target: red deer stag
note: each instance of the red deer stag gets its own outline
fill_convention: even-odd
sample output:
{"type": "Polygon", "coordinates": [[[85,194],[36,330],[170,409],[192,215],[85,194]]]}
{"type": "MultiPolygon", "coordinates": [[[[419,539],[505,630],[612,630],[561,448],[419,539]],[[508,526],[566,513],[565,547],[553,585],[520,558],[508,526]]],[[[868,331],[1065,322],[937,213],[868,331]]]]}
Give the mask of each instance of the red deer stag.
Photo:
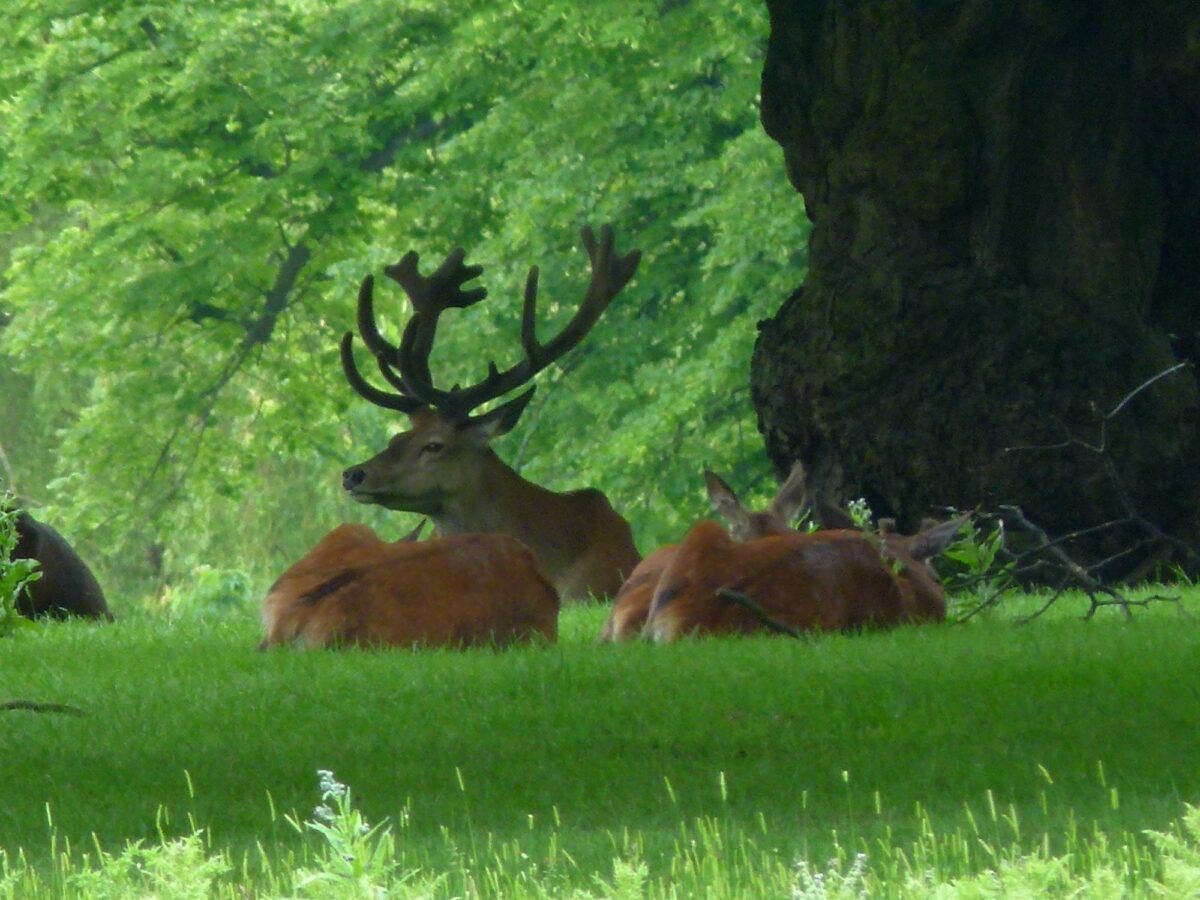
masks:
{"type": "Polygon", "coordinates": [[[541,573],[531,553],[514,538],[497,534],[460,535],[417,543],[419,528],[405,539],[389,544],[364,525],[342,525],[329,534],[276,581],[265,598],[262,613],[266,636],[259,649],[284,642],[310,647],[361,645],[435,646],[504,645],[541,636],[552,643],[557,636],[558,594],[541,573]]]}
{"type": "Polygon", "coordinates": [[[912,536],[870,534],[846,529],[773,535],[741,543],[734,542],[714,521],[700,521],[686,536],[658,580],[643,633],[661,643],[689,635],[749,632],[768,630],[848,630],[945,619],[945,595],[925,561],[944,551],[967,519],[962,516],[912,536]]]}
{"type": "MultiPolygon", "coordinates": [[[[791,533],[790,522],[807,503],[805,471],[801,463],[796,463],[768,507],[760,512],[746,509],[730,486],[712,471],[704,472],[710,503],[727,522],[731,538],[736,541],[745,541],[770,535],[791,533]]],[[[600,642],[623,640],[641,635],[659,579],[674,557],[679,545],[669,544],[655,550],[635,568],[616,595],[612,611],[599,637],[600,642]]]]}
{"type": "Polygon", "coordinates": [[[524,360],[501,372],[492,362],[485,380],[466,388],[436,389],[428,365],[439,315],[447,308],[467,308],[487,296],[484,288],[462,289],[482,272],[482,266],[464,266],[464,250],[457,249],[428,277],[419,275],[417,253],[411,252],[385,271],[408,294],[413,310],[398,346],[383,338],[375,322],[372,275],[363,280],[358,299],[358,329],[385,379],[397,392],[383,391],[367,383],[358,370],[352,352],[352,335],[347,333],[340,344],[343,367],[350,385],[369,402],[408,414],[413,428],[392,438],[385,451],[343,472],[343,487],[357,501],[428,515],[440,536],[468,533],[502,533],[516,538],[528,547],[563,599],[580,599],[592,595],[611,596],[640,560],[627,522],[613,510],[603,492],[590,488],[557,494],[522,478],[489,448],[490,440],[511,430],[533,395],[534,387],[484,414],[471,416],[471,411],[529,382],[536,374],[577,346],[638,268],[640,250],[617,256],[611,227],[603,227],[598,241],[589,227],[581,235],[591,263],[591,279],[578,310],[562,331],[544,345],[535,337],[538,268],[531,267],[526,284],[521,329],[524,360]]]}
{"type": "Polygon", "coordinates": [[[40,564],[40,578],[26,586],[16,605],[17,611],[29,617],[48,616],[58,618],[73,616],[112,620],[102,589],[90,569],[65,539],[54,529],[23,511],[17,514],[16,525],[18,541],[13,553],[13,559],[36,559],[40,564]]]}

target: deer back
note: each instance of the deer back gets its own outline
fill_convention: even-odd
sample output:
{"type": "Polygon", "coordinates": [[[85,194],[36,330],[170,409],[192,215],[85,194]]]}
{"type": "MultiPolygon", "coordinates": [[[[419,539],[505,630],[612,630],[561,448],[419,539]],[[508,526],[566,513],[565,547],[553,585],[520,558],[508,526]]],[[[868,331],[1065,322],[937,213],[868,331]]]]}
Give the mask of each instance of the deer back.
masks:
{"type": "MultiPolygon", "coordinates": [[[[803,465],[796,463],[768,506],[761,510],[751,510],[744,505],[730,486],[714,472],[706,470],[704,474],[710,504],[726,521],[732,539],[742,541],[791,532],[790,522],[806,502],[805,474],[803,465]]],[[[641,635],[658,582],[676,552],[677,545],[671,544],[658,548],[635,568],[615,595],[613,609],[599,637],[600,642],[622,640],[641,635]]]]}
{"type": "Polygon", "coordinates": [[[879,538],[854,531],[842,530],[769,536],[739,544],[730,539],[715,522],[699,522],[686,536],[660,579],[651,602],[646,629],[647,635],[662,643],[690,634],[754,633],[769,628],[764,618],[796,630],[827,631],[888,626],[919,619],[907,585],[884,555],[879,538]],[[731,590],[757,604],[760,614],[720,594],[722,590],[731,590]]]}
{"type": "Polygon", "coordinates": [[[285,572],[270,589],[263,603],[264,647],[284,642],[311,647],[354,645],[443,646],[504,645],[537,637],[556,640],[559,597],[540,571],[531,553],[515,539],[500,534],[462,535],[422,542],[383,543],[370,529],[360,525],[343,525],[326,536],[311,552],[285,572]]]}
{"type": "Polygon", "coordinates": [[[27,586],[17,602],[17,610],[28,617],[50,616],[60,618],[75,616],[113,620],[103,592],[93,573],[71,546],[55,529],[22,511],[17,518],[18,542],[13,554],[14,559],[36,559],[40,564],[41,577],[27,586]]]}
{"type": "Polygon", "coordinates": [[[644,627],[652,600],[660,578],[674,557],[678,544],[669,544],[658,548],[640,562],[621,586],[615,596],[612,610],[599,636],[600,643],[623,640],[639,635],[644,627]]]}

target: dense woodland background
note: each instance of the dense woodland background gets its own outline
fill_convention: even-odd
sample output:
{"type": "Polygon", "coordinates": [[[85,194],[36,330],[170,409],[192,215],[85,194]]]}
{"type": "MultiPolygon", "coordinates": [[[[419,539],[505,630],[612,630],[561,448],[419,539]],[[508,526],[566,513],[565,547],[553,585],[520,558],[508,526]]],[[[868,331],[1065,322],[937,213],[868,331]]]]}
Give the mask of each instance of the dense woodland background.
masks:
{"type": "MultiPolygon", "coordinates": [[[[558,490],[595,484],[632,523],[643,551],[672,538],[704,510],[700,470],[712,465],[752,495],[774,487],[748,392],[754,330],[805,277],[808,221],[757,112],[768,18],[761,2],[543,4],[346,2],[334,5],[296,1],[270,4],[21,4],[7,13],[0,47],[0,317],[0,476],[78,545],[111,588],[136,595],[193,577],[201,566],[269,578],[340,520],[368,521],[397,536],[412,519],[343,502],[338,481],[342,468],[375,452],[406,420],[359,399],[344,382],[336,342],[352,322],[357,281],[415,248],[429,266],[458,244],[483,266],[487,302],[445,322],[433,357],[444,381],[478,379],[489,357],[504,365],[516,356],[520,290],[529,264],[542,266],[541,324],[548,334],[580,300],[587,270],[579,226],[613,221],[620,246],[644,249],[640,271],[577,353],[541,377],[533,407],[497,450],[526,476],[558,490]]],[[[407,310],[401,292],[389,282],[377,306],[397,332],[407,310]]]]}

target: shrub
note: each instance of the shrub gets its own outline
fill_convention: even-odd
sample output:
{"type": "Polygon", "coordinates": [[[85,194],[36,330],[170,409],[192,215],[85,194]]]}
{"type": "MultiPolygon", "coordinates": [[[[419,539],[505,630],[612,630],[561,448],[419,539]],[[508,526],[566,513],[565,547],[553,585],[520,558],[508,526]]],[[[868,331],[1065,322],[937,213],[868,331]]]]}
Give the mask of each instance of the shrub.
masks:
{"type": "Polygon", "coordinates": [[[252,591],[251,578],[244,571],[200,565],[196,567],[189,582],[181,586],[168,589],[162,600],[172,614],[210,618],[220,618],[239,613],[249,607],[252,591]]]}
{"type": "Polygon", "coordinates": [[[13,559],[12,555],[18,544],[17,522],[18,510],[11,494],[0,495],[0,637],[9,636],[21,628],[33,626],[33,622],[18,612],[16,606],[21,592],[27,585],[40,578],[39,562],[29,559],[13,559]]]}

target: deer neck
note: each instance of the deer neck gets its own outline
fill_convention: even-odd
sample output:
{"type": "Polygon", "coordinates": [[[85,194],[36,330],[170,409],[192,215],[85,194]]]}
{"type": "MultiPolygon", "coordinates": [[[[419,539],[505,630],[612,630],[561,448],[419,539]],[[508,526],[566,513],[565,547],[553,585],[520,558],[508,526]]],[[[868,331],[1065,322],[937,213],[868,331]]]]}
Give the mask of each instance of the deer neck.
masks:
{"type": "Polygon", "coordinates": [[[446,501],[441,511],[432,517],[437,533],[443,535],[470,533],[501,533],[510,535],[532,546],[537,543],[537,535],[552,528],[552,508],[557,495],[521,477],[489,449],[484,455],[479,471],[479,477],[466,485],[460,492],[446,501]]]}

